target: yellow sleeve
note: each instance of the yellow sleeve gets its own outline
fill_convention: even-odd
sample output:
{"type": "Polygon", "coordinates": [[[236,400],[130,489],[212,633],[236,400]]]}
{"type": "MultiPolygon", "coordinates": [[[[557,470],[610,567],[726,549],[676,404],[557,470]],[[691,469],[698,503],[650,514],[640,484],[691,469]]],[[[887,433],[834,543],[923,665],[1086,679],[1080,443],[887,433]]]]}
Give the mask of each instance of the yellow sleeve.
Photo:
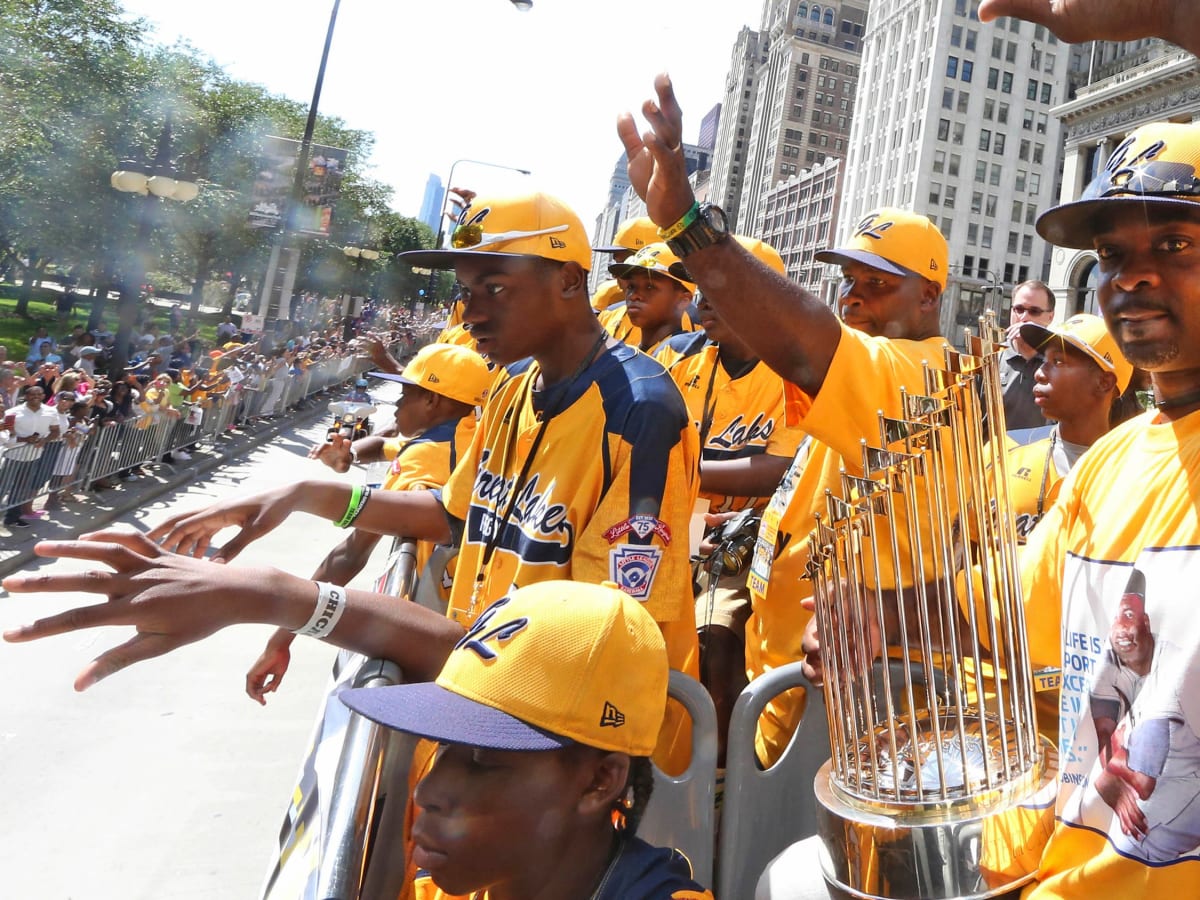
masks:
{"type": "Polygon", "coordinates": [[[1062,593],[1064,570],[1063,550],[1075,504],[1074,484],[1077,467],[1063,483],[1059,498],[1033,530],[1020,557],[1026,623],[1031,659],[1034,668],[1061,666],[1062,648],[1062,593]]]}
{"type": "Polygon", "coordinates": [[[423,441],[411,445],[399,457],[390,475],[388,490],[417,490],[441,487],[447,483],[450,475],[449,461],[450,447],[447,442],[423,441]]]}
{"type": "Polygon", "coordinates": [[[442,493],[443,504],[448,513],[455,518],[465,520],[469,509],[475,480],[480,464],[486,433],[485,422],[481,421],[474,431],[469,448],[464,451],[460,447],[458,462],[446,481],[442,493]]]}

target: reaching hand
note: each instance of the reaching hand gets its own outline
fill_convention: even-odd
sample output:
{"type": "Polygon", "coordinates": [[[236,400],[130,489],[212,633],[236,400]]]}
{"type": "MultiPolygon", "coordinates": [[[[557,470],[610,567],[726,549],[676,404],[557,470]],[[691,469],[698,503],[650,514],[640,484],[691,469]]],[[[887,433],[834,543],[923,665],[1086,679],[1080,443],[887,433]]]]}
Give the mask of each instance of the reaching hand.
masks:
{"type": "Polygon", "coordinates": [[[1117,775],[1106,769],[1099,774],[1093,783],[1098,794],[1115,812],[1125,835],[1135,840],[1142,840],[1147,834],[1148,824],[1145,814],[1138,805],[1138,798],[1134,789],[1117,775]]]}
{"type": "Polygon", "coordinates": [[[251,543],[280,525],[295,508],[295,503],[298,498],[298,486],[292,485],[241,498],[223,501],[196,512],[182,513],[169,518],[149,532],[148,538],[162,544],[162,549],[201,558],[207,551],[214,535],[226,527],[238,527],[238,533],[215,553],[214,562],[226,562],[234,558],[251,543]]]}
{"type": "Polygon", "coordinates": [[[649,217],[661,227],[666,228],[678,221],[691,207],[694,201],[682,148],[682,114],[675,97],[669,76],[664,73],[655,78],[657,101],[647,100],[641,109],[652,130],[639,135],[633,115],[627,112],[618,116],[617,131],[627,153],[629,178],[638,195],[646,202],[649,217]]]}
{"type": "MultiPolygon", "coordinates": [[[[802,639],[801,647],[804,654],[802,662],[802,672],[814,687],[822,687],[824,678],[822,657],[816,617],[813,616],[806,627],[802,639]]],[[[814,599],[806,598],[800,602],[803,607],[811,611],[814,607],[814,599]]]]}
{"type": "Polygon", "coordinates": [[[1020,328],[1023,323],[1017,323],[1009,326],[1007,330],[1007,337],[1011,348],[1027,360],[1031,359],[1037,355],[1037,350],[1024,341],[1020,334],[1020,328]]]}
{"type": "Polygon", "coordinates": [[[143,534],[128,531],[111,530],[83,536],[79,541],[39,542],[34,551],[41,557],[82,559],[101,563],[113,569],[50,575],[15,575],[4,579],[3,587],[11,592],[84,592],[105,594],[107,602],[74,608],[3,633],[6,641],[23,642],[99,626],[133,625],[137,632],[131,639],[102,653],[80,672],[73,686],[82,692],[100,680],[135,663],[164,654],[208,636],[229,625],[249,620],[245,603],[245,586],[255,580],[250,573],[165,551],[143,534]]]}
{"type": "Polygon", "coordinates": [[[245,691],[250,698],[265,706],[267,693],[277,691],[290,664],[290,647],[295,637],[293,633],[280,629],[272,635],[262,653],[247,673],[245,691]]]}
{"type": "MultiPolygon", "coordinates": [[[[1012,16],[1045,25],[1062,40],[1073,43],[1096,39],[1124,41],[1153,36],[1161,37],[1177,43],[1185,36],[1175,26],[1176,12],[1191,14],[1191,4],[1175,0],[1143,0],[1135,3],[1128,0],[983,0],[979,9],[979,20],[987,22],[1003,16],[1012,16]]],[[[1198,48],[1181,44],[1195,53],[1198,48]]]]}
{"type": "Polygon", "coordinates": [[[339,432],[331,433],[327,442],[314,445],[309,452],[308,457],[319,461],[340,474],[349,471],[351,464],[351,450],[352,440],[339,432]]]}

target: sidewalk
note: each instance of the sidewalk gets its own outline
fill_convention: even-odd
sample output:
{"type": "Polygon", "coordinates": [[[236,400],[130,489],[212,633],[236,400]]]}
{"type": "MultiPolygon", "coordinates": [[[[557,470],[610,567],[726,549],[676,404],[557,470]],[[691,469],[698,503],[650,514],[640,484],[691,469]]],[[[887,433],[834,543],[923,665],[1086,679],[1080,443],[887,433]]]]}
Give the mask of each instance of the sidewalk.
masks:
{"type": "Polygon", "coordinates": [[[285,416],[242,427],[222,435],[215,445],[204,447],[194,453],[191,461],[172,464],[159,463],[146,467],[147,474],[132,482],[120,483],[118,487],[86,494],[86,499],[66,501],[61,509],[48,511],[44,518],[31,520],[31,528],[19,530],[8,536],[0,535],[0,577],[19,571],[35,558],[33,548],[40,540],[71,540],[81,534],[100,529],[125,515],[182,486],[201,479],[233,458],[241,458],[284,431],[305,426],[329,414],[326,408],[331,395],[321,394],[308,398],[303,407],[292,410],[285,416]]]}

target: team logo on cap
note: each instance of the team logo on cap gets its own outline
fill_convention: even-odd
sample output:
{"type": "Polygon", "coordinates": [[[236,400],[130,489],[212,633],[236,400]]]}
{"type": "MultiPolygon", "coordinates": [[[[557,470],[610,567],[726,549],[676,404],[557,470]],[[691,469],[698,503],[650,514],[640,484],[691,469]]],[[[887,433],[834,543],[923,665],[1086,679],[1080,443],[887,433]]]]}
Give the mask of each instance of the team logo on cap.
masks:
{"type": "Polygon", "coordinates": [[[878,214],[872,213],[863,218],[855,227],[854,237],[868,237],[877,240],[882,240],[886,231],[893,227],[894,222],[885,220],[880,223],[878,214]]]}
{"type": "Polygon", "coordinates": [[[624,725],[625,721],[625,715],[614,705],[606,700],[600,720],[600,727],[620,727],[624,725]]]}
{"type": "Polygon", "coordinates": [[[624,545],[610,551],[610,579],[617,584],[620,589],[635,599],[644,600],[649,596],[662,555],[662,549],[654,546],[624,545]]]}
{"type": "Polygon", "coordinates": [[[519,617],[492,627],[492,621],[500,610],[510,602],[510,598],[502,597],[485,610],[456,644],[454,650],[471,650],[486,662],[496,659],[502,644],[510,640],[528,626],[529,620],[525,617],[519,617]],[[488,642],[494,642],[496,648],[488,647],[488,642]]]}
{"type": "Polygon", "coordinates": [[[552,248],[559,249],[566,249],[566,243],[555,237],[550,237],[550,244],[552,248]]]}

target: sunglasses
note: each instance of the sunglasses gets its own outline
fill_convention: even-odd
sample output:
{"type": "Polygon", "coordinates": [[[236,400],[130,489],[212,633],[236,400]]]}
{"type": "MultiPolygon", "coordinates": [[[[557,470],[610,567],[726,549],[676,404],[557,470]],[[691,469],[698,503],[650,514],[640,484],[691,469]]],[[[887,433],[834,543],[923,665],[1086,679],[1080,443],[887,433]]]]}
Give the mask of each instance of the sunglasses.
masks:
{"type": "Polygon", "coordinates": [[[512,231],[490,234],[485,232],[481,223],[475,222],[457,226],[451,234],[451,244],[454,249],[481,248],[520,239],[557,233],[567,230],[569,226],[565,224],[532,231],[512,231]]]}
{"type": "Polygon", "coordinates": [[[1037,317],[1052,311],[1047,309],[1034,306],[1014,305],[1011,312],[1022,315],[1027,315],[1037,317]]]}

